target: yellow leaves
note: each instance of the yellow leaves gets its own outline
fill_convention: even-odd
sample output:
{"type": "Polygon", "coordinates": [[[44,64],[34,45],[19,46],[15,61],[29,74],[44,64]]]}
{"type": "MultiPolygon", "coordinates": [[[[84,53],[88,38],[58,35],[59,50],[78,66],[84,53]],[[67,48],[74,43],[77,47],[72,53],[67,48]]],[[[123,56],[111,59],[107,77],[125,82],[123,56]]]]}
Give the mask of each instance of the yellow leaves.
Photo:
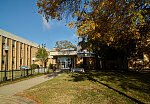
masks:
{"type": "Polygon", "coordinates": [[[89,2],[92,3],[94,1],[92,0],[89,2]]]}
{"type": "Polygon", "coordinates": [[[95,12],[96,13],[100,12],[96,9],[95,12]]]}
{"type": "Polygon", "coordinates": [[[88,5],[84,3],[84,8],[87,8],[88,6],[88,5]]]}
{"type": "Polygon", "coordinates": [[[95,30],[95,25],[94,21],[90,21],[89,24],[91,28],[91,29],[95,30]]]}
{"type": "Polygon", "coordinates": [[[73,16],[76,16],[77,14],[78,13],[73,13],[73,16]]]}
{"type": "Polygon", "coordinates": [[[110,37],[110,41],[114,42],[112,41],[114,41],[113,37],[110,37]]]}
{"type": "Polygon", "coordinates": [[[68,24],[69,28],[73,29],[74,27],[74,22],[72,22],[68,24]]]}
{"type": "Polygon", "coordinates": [[[56,4],[57,7],[60,7],[58,6],[60,5],[56,4]]]}
{"type": "Polygon", "coordinates": [[[102,6],[104,6],[105,2],[102,2],[102,6]]]}
{"type": "Polygon", "coordinates": [[[137,39],[141,38],[140,37],[140,33],[138,32],[136,32],[137,39]]]}
{"type": "Polygon", "coordinates": [[[98,32],[97,37],[100,38],[101,36],[100,32],[99,34],[98,32]]]}
{"type": "Polygon", "coordinates": [[[56,12],[54,12],[56,18],[57,16],[58,18],[58,13],[56,12]]]}
{"type": "Polygon", "coordinates": [[[111,43],[107,43],[108,47],[110,44],[111,43]]]}
{"type": "Polygon", "coordinates": [[[132,4],[132,8],[134,8],[134,4],[132,4]]]}
{"type": "Polygon", "coordinates": [[[95,37],[92,37],[92,40],[95,40],[95,37]]]}

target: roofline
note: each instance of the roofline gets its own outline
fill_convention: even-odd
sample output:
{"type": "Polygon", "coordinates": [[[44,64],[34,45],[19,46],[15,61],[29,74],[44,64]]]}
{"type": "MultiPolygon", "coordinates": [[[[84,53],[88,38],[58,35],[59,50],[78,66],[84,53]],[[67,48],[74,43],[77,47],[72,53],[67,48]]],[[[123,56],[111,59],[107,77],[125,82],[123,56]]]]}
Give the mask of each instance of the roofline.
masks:
{"type": "MultiPolygon", "coordinates": [[[[40,45],[38,44],[37,44],[28,40],[18,36],[5,31],[1,29],[0,30],[0,35],[14,40],[27,44],[32,46],[37,47],[40,45]]],[[[48,51],[52,51],[50,49],[46,48],[44,48],[48,51]]]]}

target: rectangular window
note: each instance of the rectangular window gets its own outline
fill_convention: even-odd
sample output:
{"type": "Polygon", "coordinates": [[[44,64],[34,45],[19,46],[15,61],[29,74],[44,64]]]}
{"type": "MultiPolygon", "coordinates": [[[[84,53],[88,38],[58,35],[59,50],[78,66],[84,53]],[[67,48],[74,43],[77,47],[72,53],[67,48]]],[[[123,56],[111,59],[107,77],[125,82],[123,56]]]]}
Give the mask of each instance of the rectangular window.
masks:
{"type": "Polygon", "coordinates": [[[28,44],[27,46],[27,52],[28,50],[28,44]]]}
{"type": "Polygon", "coordinates": [[[22,42],[20,45],[20,49],[22,50],[22,42]]]}
{"type": "Polygon", "coordinates": [[[21,43],[21,50],[23,50],[23,43],[21,43]]]}
{"type": "Polygon", "coordinates": [[[13,39],[12,44],[13,49],[15,46],[15,41],[13,39]]]}
{"type": "Polygon", "coordinates": [[[13,66],[15,63],[15,57],[13,57],[12,62],[13,66]]]}
{"type": "Polygon", "coordinates": [[[5,56],[2,56],[2,64],[4,64],[5,56]]]}
{"type": "Polygon", "coordinates": [[[22,59],[20,59],[20,66],[22,66],[22,59]]]}
{"type": "Polygon", "coordinates": [[[2,44],[6,44],[5,43],[6,38],[4,37],[2,37],[2,44]]]}

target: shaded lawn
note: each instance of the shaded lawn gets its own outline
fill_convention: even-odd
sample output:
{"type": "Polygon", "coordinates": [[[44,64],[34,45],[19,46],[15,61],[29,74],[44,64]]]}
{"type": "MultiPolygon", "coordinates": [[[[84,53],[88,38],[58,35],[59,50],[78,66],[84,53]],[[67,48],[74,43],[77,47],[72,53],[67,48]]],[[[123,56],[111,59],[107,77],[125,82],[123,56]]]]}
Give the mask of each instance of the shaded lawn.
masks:
{"type": "Polygon", "coordinates": [[[17,94],[18,95],[27,97],[35,100],[40,103],[47,104],[76,104],[122,104],[120,103],[127,104],[146,103],[150,103],[150,84],[148,80],[150,80],[148,74],[127,73],[121,72],[99,72],[91,71],[93,72],[83,73],[76,73],[64,74],[53,79],[40,84],[36,86],[24,91],[24,92],[17,94]]]}

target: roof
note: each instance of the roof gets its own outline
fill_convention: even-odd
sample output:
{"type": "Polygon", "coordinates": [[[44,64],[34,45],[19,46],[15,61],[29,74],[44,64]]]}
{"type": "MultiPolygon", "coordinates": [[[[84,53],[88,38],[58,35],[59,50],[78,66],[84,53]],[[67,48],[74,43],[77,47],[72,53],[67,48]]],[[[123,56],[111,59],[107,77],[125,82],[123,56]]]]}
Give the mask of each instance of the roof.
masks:
{"type": "Polygon", "coordinates": [[[81,49],[77,49],[77,53],[80,54],[84,54],[82,53],[87,54],[95,54],[92,52],[90,52],[86,50],[82,50],[81,52],[81,49]]]}
{"type": "Polygon", "coordinates": [[[66,49],[62,49],[59,51],[74,51],[74,48],[68,48],[66,49]]]}
{"type": "MultiPolygon", "coordinates": [[[[1,35],[5,37],[10,38],[14,40],[19,41],[26,44],[36,47],[40,46],[39,45],[35,43],[20,37],[5,31],[1,29],[0,30],[0,35],[1,35]]],[[[50,51],[50,49],[46,48],[47,51],[50,51]]]]}

